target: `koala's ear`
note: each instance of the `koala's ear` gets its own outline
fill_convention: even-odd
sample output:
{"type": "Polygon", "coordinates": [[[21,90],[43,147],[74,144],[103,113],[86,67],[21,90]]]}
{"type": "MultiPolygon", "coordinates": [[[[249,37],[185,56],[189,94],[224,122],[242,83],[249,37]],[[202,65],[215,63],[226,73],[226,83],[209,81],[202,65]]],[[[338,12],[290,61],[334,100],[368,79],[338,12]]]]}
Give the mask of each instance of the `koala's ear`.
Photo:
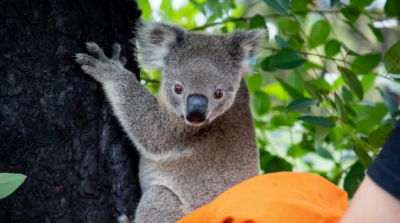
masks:
{"type": "Polygon", "coordinates": [[[141,21],[137,29],[136,35],[137,49],[137,57],[141,65],[146,68],[154,70],[162,70],[165,66],[165,58],[173,48],[179,44],[185,39],[186,31],[180,27],[158,22],[151,22],[141,21]]]}
{"type": "Polygon", "coordinates": [[[239,54],[240,61],[241,65],[241,70],[245,73],[249,74],[253,72],[252,71],[251,58],[255,56],[257,52],[261,49],[264,42],[267,31],[264,29],[257,29],[249,31],[237,31],[231,34],[229,38],[232,46],[236,47],[240,47],[240,50],[234,49],[231,53],[235,55],[239,54]]]}

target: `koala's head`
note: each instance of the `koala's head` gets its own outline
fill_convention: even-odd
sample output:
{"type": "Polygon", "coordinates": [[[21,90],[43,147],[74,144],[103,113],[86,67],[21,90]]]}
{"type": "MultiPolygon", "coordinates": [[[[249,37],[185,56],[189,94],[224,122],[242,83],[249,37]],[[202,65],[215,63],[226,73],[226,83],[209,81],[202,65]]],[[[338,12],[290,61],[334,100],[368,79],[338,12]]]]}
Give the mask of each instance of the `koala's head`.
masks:
{"type": "Polygon", "coordinates": [[[168,108],[178,116],[183,118],[188,125],[199,126],[212,121],[225,112],[231,107],[235,99],[243,75],[251,72],[250,60],[261,46],[264,39],[265,30],[240,31],[225,35],[212,35],[190,32],[179,27],[160,23],[143,22],[138,30],[137,37],[138,56],[139,62],[145,68],[162,71],[162,81],[159,93],[164,98],[168,108]]]}

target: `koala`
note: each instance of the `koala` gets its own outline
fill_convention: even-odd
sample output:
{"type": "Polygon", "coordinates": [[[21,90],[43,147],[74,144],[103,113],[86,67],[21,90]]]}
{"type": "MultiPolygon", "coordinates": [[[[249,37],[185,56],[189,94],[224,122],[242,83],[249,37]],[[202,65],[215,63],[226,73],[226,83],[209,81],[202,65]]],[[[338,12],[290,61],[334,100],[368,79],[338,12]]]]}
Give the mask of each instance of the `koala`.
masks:
{"type": "Polygon", "coordinates": [[[187,31],[180,27],[163,23],[142,21],[137,30],[137,58],[142,67],[162,71],[162,80],[158,95],[154,96],[142,86],[133,73],[123,67],[127,60],[120,55],[121,47],[115,44],[110,59],[96,43],[87,43],[87,49],[91,55],[83,54],[76,54],[76,62],[81,66],[82,70],[101,84],[115,115],[129,137],[134,143],[140,154],[139,174],[140,184],[143,194],[136,211],[134,223],[170,223],[175,222],[196,209],[210,202],[227,189],[243,181],[259,174],[259,155],[250,107],[249,93],[243,77],[247,73],[251,73],[251,59],[263,44],[265,30],[238,31],[224,35],[213,35],[187,31]]]}

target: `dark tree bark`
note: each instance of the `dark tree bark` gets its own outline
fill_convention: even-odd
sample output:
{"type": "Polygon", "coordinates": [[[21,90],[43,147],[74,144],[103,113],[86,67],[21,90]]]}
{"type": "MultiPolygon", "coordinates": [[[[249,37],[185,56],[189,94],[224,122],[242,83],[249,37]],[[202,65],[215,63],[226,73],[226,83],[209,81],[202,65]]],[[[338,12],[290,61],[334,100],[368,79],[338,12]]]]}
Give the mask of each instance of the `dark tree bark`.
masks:
{"type": "Polygon", "coordinates": [[[0,222],[115,222],[117,216],[123,213],[133,215],[140,193],[137,174],[138,162],[138,155],[112,114],[111,107],[106,101],[100,85],[82,72],[72,59],[74,53],[85,52],[85,41],[97,42],[108,54],[114,41],[123,45],[123,53],[128,59],[128,69],[138,74],[137,64],[133,60],[132,46],[127,42],[135,35],[132,29],[141,13],[135,2],[124,0],[32,0],[0,0],[0,172],[13,172],[28,175],[25,183],[11,196],[0,201],[0,222]]]}

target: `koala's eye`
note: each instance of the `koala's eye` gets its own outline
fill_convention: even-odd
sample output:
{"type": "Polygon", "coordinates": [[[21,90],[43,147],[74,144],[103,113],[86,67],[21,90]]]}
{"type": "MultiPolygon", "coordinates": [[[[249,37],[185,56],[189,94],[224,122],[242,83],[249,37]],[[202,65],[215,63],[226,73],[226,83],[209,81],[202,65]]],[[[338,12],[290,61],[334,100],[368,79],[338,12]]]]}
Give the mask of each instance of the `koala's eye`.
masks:
{"type": "Polygon", "coordinates": [[[221,89],[219,89],[214,92],[214,97],[215,99],[219,99],[222,98],[223,94],[223,90],[221,89]]]}
{"type": "Polygon", "coordinates": [[[181,94],[183,89],[181,85],[179,84],[175,84],[174,86],[174,90],[176,94],[181,94]]]}

